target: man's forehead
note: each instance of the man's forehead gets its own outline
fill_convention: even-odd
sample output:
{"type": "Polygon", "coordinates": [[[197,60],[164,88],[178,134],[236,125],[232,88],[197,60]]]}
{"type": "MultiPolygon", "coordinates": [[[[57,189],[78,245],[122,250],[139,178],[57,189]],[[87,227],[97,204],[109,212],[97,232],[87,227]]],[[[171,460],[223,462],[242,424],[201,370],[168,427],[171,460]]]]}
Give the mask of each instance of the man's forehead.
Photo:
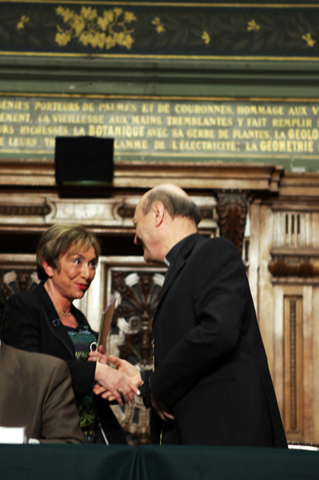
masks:
{"type": "Polygon", "coordinates": [[[142,197],[137,204],[135,210],[135,215],[133,216],[140,216],[140,215],[143,210],[144,198],[142,197]]]}

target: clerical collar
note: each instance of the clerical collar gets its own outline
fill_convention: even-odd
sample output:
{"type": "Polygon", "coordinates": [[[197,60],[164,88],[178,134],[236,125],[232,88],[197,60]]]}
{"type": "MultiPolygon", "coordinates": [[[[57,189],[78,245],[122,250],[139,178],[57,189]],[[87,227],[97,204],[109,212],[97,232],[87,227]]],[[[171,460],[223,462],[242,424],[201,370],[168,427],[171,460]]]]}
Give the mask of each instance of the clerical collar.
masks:
{"type": "Polygon", "coordinates": [[[163,261],[163,262],[165,265],[165,266],[169,267],[170,265],[170,263],[166,257],[165,257],[163,261]]]}
{"type": "Polygon", "coordinates": [[[180,249],[188,237],[186,237],[180,241],[170,250],[162,262],[168,267],[172,264],[176,257],[180,249]]]}

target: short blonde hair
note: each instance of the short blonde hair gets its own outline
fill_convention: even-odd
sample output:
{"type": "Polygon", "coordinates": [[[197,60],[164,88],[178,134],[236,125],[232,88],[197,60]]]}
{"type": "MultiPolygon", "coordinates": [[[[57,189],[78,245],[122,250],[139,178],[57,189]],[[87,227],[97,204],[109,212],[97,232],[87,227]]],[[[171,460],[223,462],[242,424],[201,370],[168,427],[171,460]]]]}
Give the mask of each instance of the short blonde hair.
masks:
{"type": "Polygon", "coordinates": [[[74,247],[80,251],[87,251],[92,245],[95,251],[97,260],[100,254],[100,245],[98,240],[94,234],[86,230],[82,225],[76,224],[55,224],[43,233],[39,242],[36,253],[36,259],[37,271],[39,279],[43,281],[46,281],[48,277],[43,268],[42,264],[43,260],[50,266],[59,271],[60,267],[59,260],[60,256],[64,254],[74,247]]]}

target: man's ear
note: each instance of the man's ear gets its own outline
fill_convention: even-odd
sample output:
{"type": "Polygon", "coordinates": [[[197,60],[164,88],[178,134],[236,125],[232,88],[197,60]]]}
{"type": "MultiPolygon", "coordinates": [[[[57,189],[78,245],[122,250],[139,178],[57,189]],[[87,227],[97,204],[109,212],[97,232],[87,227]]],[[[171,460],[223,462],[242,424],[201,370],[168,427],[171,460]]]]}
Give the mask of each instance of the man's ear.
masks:
{"type": "Polygon", "coordinates": [[[44,260],[42,260],[42,266],[46,274],[49,278],[53,276],[53,267],[52,267],[44,260]]]}
{"type": "Polygon", "coordinates": [[[165,212],[165,208],[162,202],[158,201],[154,203],[153,208],[154,213],[155,217],[155,226],[157,227],[161,225],[164,219],[165,212]]]}

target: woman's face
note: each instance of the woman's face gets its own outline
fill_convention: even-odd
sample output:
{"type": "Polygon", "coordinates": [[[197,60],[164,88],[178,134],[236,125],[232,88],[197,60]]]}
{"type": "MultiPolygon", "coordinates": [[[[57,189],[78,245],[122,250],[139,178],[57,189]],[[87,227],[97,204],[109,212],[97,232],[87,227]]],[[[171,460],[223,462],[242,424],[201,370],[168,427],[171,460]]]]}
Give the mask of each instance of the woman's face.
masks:
{"type": "Polygon", "coordinates": [[[91,245],[87,251],[72,248],[67,252],[59,257],[59,270],[52,268],[52,274],[50,277],[51,284],[59,294],[68,299],[72,302],[75,299],[82,298],[94,278],[96,270],[97,259],[95,249],[91,245]]]}

